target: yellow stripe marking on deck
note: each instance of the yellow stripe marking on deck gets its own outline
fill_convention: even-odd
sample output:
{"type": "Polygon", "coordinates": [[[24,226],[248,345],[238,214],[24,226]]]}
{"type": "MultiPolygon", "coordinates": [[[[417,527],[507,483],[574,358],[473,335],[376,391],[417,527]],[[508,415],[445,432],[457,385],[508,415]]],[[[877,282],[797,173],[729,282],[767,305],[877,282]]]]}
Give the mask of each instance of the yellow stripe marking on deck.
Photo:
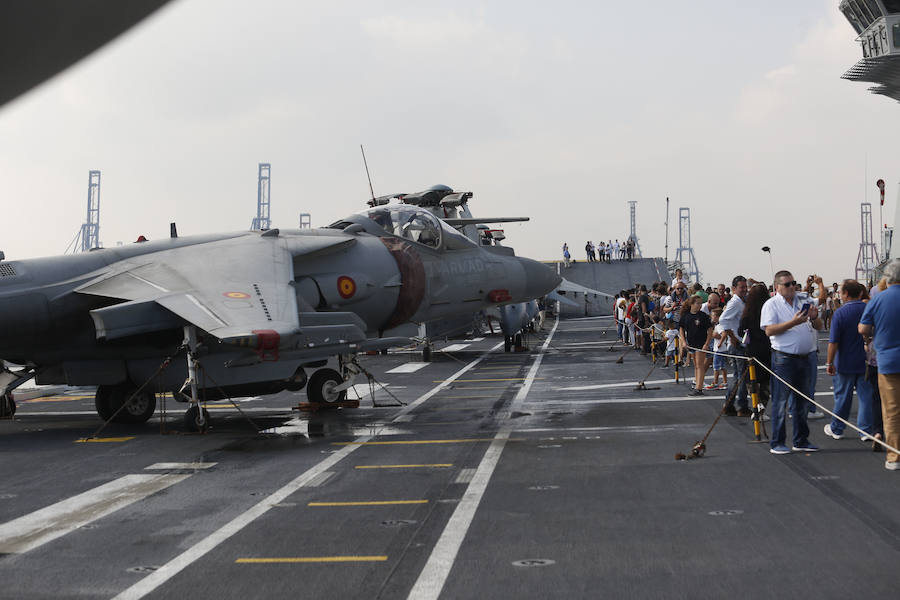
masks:
{"type": "Polygon", "coordinates": [[[329,557],[287,557],[265,558],[240,558],[234,561],[239,564],[266,564],[289,563],[323,563],[346,562],[380,562],[387,561],[388,556],[331,556],[329,557]]]}
{"type": "Polygon", "coordinates": [[[36,398],[20,401],[21,404],[23,404],[53,402],[64,402],[89,399],[94,399],[94,396],[53,396],[49,397],[44,397],[36,398]]]}
{"type": "Polygon", "coordinates": [[[316,507],[333,507],[356,506],[371,506],[394,505],[399,505],[422,504],[428,503],[427,499],[421,500],[406,500],[384,501],[359,501],[337,502],[309,502],[307,506],[316,507]]]}
{"type": "Polygon", "coordinates": [[[504,390],[509,389],[509,386],[462,386],[460,387],[453,386],[444,389],[445,391],[468,390],[504,390]]]}
{"type": "Polygon", "coordinates": [[[121,442],[125,442],[130,440],[135,439],[136,436],[131,436],[127,437],[120,437],[98,438],[82,438],[74,441],[77,443],[99,443],[110,442],[114,443],[121,442]]]}

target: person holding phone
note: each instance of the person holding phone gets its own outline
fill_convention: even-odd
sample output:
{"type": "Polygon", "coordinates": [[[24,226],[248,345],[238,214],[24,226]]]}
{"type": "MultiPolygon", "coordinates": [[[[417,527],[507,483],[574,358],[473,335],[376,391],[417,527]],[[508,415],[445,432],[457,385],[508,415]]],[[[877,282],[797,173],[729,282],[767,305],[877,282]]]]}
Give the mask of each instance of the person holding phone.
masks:
{"type": "Polygon", "coordinates": [[[767,409],[771,419],[772,433],[770,452],[774,454],[789,454],[791,450],[805,452],[816,452],[819,448],[809,441],[809,430],[807,420],[807,401],[782,382],[781,378],[797,390],[807,390],[811,374],[816,368],[816,344],[813,330],[819,330],[822,326],[816,307],[806,299],[802,299],[796,292],[797,283],[789,271],[783,270],[775,274],[776,294],[764,303],[761,313],[760,326],[770,338],[772,349],[771,369],[778,376],[772,378],[771,385],[772,398],[767,409]],[[791,449],[786,446],[786,408],[790,405],[793,422],[793,436],[791,449]]]}

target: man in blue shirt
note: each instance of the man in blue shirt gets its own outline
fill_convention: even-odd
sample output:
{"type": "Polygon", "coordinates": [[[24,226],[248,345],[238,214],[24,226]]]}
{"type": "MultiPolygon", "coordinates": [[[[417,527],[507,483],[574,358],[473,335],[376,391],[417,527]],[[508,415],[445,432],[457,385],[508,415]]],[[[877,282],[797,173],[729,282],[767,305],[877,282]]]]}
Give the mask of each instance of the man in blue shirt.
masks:
{"type": "MultiPolygon", "coordinates": [[[[881,395],[885,442],[895,448],[900,447],[900,259],[894,259],[885,268],[884,273],[889,287],[868,303],[862,315],[858,329],[867,343],[873,343],[876,352],[879,370],[878,382],[881,395]]],[[[888,450],[885,467],[890,470],[900,470],[900,455],[888,450]]]]}
{"type": "MultiPolygon", "coordinates": [[[[861,298],[865,289],[863,285],[854,280],[845,280],[840,291],[842,306],[834,313],[830,331],[826,367],[827,373],[833,376],[834,402],[834,413],[846,420],[849,415],[852,404],[853,390],[855,389],[859,399],[857,426],[871,436],[880,432],[874,412],[875,406],[872,385],[865,379],[866,359],[863,339],[858,330],[859,322],[865,308],[861,298]]],[[[825,434],[835,439],[842,439],[845,424],[841,421],[835,418],[824,427],[825,434]]]]}

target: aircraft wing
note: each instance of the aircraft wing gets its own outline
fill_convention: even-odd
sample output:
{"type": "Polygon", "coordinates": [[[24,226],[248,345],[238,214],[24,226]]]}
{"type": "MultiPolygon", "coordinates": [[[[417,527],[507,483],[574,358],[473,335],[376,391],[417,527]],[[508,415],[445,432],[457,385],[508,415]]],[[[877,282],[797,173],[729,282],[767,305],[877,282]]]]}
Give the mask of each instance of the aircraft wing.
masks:
{"type": "Polygon", "coordinates": [[[547,298],[554,301],[558,301],[569,306],[573,308],[578,308],[581,306],[571,299],[564,296],[555,291],[547,294],[547,298]]]}
{"type": "MultiPolygon", "coordinates": [[[[154,303],[225,342],[242,346],[275,348],[292,346],[299,331],[299,318],[293,282],[293,254],[298,251],[295,240],[280,238],[276,235],[249,235],[233,239],[171,249],[140,256],[114,264],[111,271],[77,288],[76,292],[130,301],[91,312],[96,324],[110,323],[123,329],[139,332],[152,311],[147,305],[154,303]]],[[[343,239],[312,240],[313,251],[320,251],[328,245],[342,245],[343,239]]],[[[104,328],[97,327],[98,338],[104,328]]]]}
{"type": "Polygon", "coordinates": [[[563,278],[561,284],[557,287],[555,291],[562,294],[570,294],[579,293],[587,295],[592,294],[597,296],[609,298],[614,300],[614,296],[609,294],[592,289],[570,281],[564,278],[563,278]]]}
{"type": "Polygon", "coordinates": [[[442,218],[442,220],[452,227],[461,227],[469,225],[474,225],[492,223],[520,222],[529,221],[530,217],[494,217],[492,218],[442,218]]]}

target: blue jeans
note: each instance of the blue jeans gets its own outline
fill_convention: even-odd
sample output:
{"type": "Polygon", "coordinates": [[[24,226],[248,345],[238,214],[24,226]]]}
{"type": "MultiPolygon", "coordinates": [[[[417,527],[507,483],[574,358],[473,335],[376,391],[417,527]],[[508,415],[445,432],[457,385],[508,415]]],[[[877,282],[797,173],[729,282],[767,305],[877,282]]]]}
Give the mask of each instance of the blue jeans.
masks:
{"type": "MultiPolygon", "coordinates": [[[[734,397],[738,408],[749,409],[747,382],[749,375],[741,382],[741,374],[747,365],[747,361],[735,358],[728,358],[733,370],[733,375],[728,386],[727,397],[734,397]],[[740,387],[736,396],[733,396],[734,392],[734,386],[738,385],[740,381],[740,387]]],[[[746,354],[743,348],[739,347],[731,349],[730,354],[744,355],[746,354]]]]}
{"type": "Polygon", "coordinates": [[[771,378],[771,398],[767,411],[771,419],[772,433],[770,444],[772,448],[785,445],[786,435],[786,409],[789,405],[793,423],[793,446],[805,446],[808,442],[809,430],[807,422],[807,402],[805,398],[799,397],[778,378],[783,379],[799,390],[803,391],[807,390],[811,362],[810,357],[796,358],[784,354],[773,349],[771,366],[773,371],[778,377],[771,378]]]}
{"type": "MultiPolygon", "coordinates": [[[[815,398],[815,389],[818,372],[817,368],[818,364],[818,351],[815,350],[808,355],[807,359],[810,364],[810,368],[808,380],[804,386],[794,386],[802,390],[810,398],[815,398]]],[[[816,412],[817,407],[810,401],[803,399],[803,403],[806,405],[808,413],[816,412]]],[[[789,404],[789,411],[792,411],[792,404],[789,404]]],[[[795,400],[792,396],[791,403],[795,400]]]]}
{"type": "MultiPolygon", "coordinates": [[[[815,389],[818,372],[817,368],[818,364],[818,350],[812,352],[809,356],[811,363],[807,395],[811,398],[815,399],[815,389]]],[[[808,401],[807,402],[808,412],[816,412],[817,406],[808,401]]]]}
{"type": "MultiPolygon", "coordinates": [[[[853,391],[855,388],[859,401],[859,406],[857,420],[857,426],[867,433],[873,434],[878,431],[875,421],[874,408],[874,391],[871,385],[866,379],[864,373],[854,374],[838,372],[833,378],[835,407],[834,413],[847,420],[852,406],[853,391]]],[[[841,434],[845,428],[844,423],[832,418],[831,429],[836,434],[841,434]]]]}
{"type": "Polygon", "coordinates": [[[616,321],[617,331],[617,339],[622,340],[623,340],[623,332],[624,324],[620,321],[616,321]]]}

